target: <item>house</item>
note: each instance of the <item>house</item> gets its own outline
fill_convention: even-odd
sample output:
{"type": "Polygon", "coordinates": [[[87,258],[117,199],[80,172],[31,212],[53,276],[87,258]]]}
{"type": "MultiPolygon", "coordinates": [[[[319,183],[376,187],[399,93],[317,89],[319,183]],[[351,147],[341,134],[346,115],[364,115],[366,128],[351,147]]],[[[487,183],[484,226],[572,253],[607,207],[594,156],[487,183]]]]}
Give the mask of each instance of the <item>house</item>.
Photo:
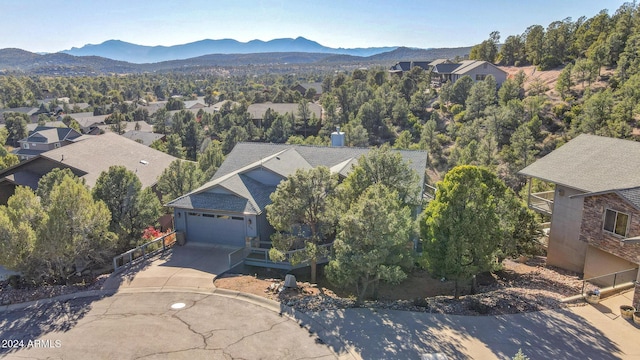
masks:
{"type": "Polygon", "coordinates": [[[55,168],[69,169],[76,175],[85,180],[86,186],[93,187],[101,173],[108,170],[110,166],[120,165],[135,173],[141,181],[143,188],[152,187],[156,184],[158,178],[169,164],[177,158],[151,148],[113,133],[106,133],[98,136],[90,136],[85,140],[73,143],[41,154],[12,167],[0,171],[0,204],[6,204],[8,198],[13,195],[17,186],[27,186],[36,190],[40,178],[55,168]]]}
{"type": "Polygon", "coordinates": [[[442,62],[435,64],[432,70],[432,81],[436,81],[440,83],[444,83],[450,81],[453,83],[463,76],[470,76],[474,81],[482,81],[489,75],[493,75],[499,87],[507,78],[507,72],[501,69],[490,62],[477,60],[466,60],[459,63],[450,63],[442,62]]]}
{"type": "Polygon", "coordinates": [[[305,96],[305,95],[309,89],[314,89],[315,93],[313,100],[318,101],[321,96],[323,92],[322,86],[322,82],[314,82],[312,83],[300,83],[293,87],[292,90],[297,91],[303,96],[305,96]]]}
{"type": "Polygon", "coordinates": [[[426,61],[400,61],[390,67],[389,72],[396,75],[402,76],[404,72],[408,72],[415,67],[419,67],[425,70],[430,70],[430,62],[426,61]]]}
{"type": "MultiPolygon", "coordinates": [[[[258,103],[249,105],[246,112],[249,113],[251,119],[257,124],[263,119],[266,112],[269,108],[273,112],[283,115],[288,113],[293,114],[296,119],[300,119],[299,108],[299,104],[295,103],[275,103],[268,102],[264,103],[258,103]]],[[[320,105],[312,103],[308,103],[308,108],[310,113],[310,117],[314,116],[320,120],[322,117],[322,108],[320,105]]]]}
{"type": "MultiPolygon", "coordinates": [[[[538,212],[550,216],[550,221],[547,264],[584,274],[584,279],[592,279],[603,286],[611,286],[614,276],[617,283],[638,280],[638,268],[640,264],[640,143],[632,141],[582,134],[519,172],[530,178],[535,178],[554,184],[554,190],[540,193],[529,193],[529,207],[538,212]]],[[[640,283],[636,283],[634,303],[640,305],[640,283]]]]}
{"type": "Polygon", "coordinates": [[[99,125],[105,125],[105,121],[111,114],[94,116],[93,112],[84,112],[82,113],[73,113],[68,115],[76,121],[80,125],[81,131],[84,134],[96,135],[100,133],[99,125]]]}
{"type": "Polygon", "coordinates": [[[39,112],[39,108],[31,107],[22,107],[18,108],[14,108],[0,109],[0,124],[5,124],[5,119],[4,117],[5,113],[16,113],[25,114],[30,117],[30,122],[37,122],[39,112]]]}
{"type": "MultiPolygon", "coordinates": [[[[188,242],[222,245],[245,249],[245,263],[250,265],[288,268],[286,264],[277,264],[269,261],[270,236],[274,231],[267,219],[265,208],[271,202],[270,197],[278,184],[299,169],[308,169],[322,165],[329,167],[332,173],[337,173],[342,178],[346,177],[359,157],[369,152],[367,148],[327,147],[258,143],[238,143],[226,158],[212,179],[201,187],[170,202],[166,205],[173,208],[176,231],[184,232],[188,242]]],[[[423,151],[399,151],[405,159],[418,174],[422,188],[427,160],[427,153],[423,151]]]]}
{"type": "Polygon", "coordinates": [[[73,129],[65,127],[37,127],[28,137],[20,140],[18,142],[20,146],[14,153],[21,160],[27,160],[39,155],[44,152],[68,145],[78,140],[82,137],[82,134],[73,129]]]}

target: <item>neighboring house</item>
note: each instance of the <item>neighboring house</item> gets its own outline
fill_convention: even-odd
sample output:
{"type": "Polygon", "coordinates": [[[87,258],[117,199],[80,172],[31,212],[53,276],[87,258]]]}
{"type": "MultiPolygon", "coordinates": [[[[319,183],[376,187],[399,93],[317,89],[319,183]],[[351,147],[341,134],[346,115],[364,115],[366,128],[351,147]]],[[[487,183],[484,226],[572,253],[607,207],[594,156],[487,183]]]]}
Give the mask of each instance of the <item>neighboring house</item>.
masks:
{"type": "Polygon", "coordinates": [[[499,87],[507,78],[507,72],[501,69],[490,62],[477,60],[466,60],[459,63],[450,63],[442,62],[435,65],[432,70],[432,79],[443,83],[450,81],[453,83],[463,76],[470,76],[474,81],[482,81],[489,75],[493,75],[499,87]]]}
{"type": "Polygon", "coordinates": [[[82,134],[73,129],[65,127],[37,127],[28,137],[20,140],[18,142],[20,146],[14,153],[20,160],[27,160],[41,154],[41,153],[68,145],[74,142],[78,139],[82,137],[82,134]]]}
{"type": "MultiPolygon", "coordinates": [[[[640,264],[640,143],[631,141],[583,134],[579,136],[522,170],[521,174],[555,184],[555,190],[541,193],[529,193],[529,205],[532,209],[551,217],[549,235],[547,264],[584,274],[585,279],[616,273],[616,283],[639,280],[637,270],[640,264]]],[[[610,287],[613,275],[592,281],[610,287]]],[[[640,283],[637,283],[634,304],[640,305],[640,283]]]]}
{"type": "Polygon", "coordinates": [[[408,72],[415,67],[419,67],[426,71],[431,69],[429,61],[401,61],[392,66],[388,71],[392,74],[402,76],[404,72],[408,72]]]}
{"type": "Polygon", "coordinates": [[[167,135],[162,134],[133,130],[131,130],[126,132],[121,136],[140,143],[146,146],[150,146],[155,140],[160,140],[164,141],[167,135]]]}
{"type": "Polygon", "coordinates": [[[98,126],[105,125],[105,121],[111,114],[94,116],[92,112],[84,112],[82,113],[73,113],[68,115],[76,121],[80,126],[82,134],[96,135],[100,133],[100,128],[98,126]]]}
{"type": "Polygon", "coordinates": [[[46,152],[0,172],[0,204],[6,204],[7,200],[15,191],[16,186],[27,186],[36,190],[39,179],[55,168],[68,168],[75,174],[83,179],[89,187],[93,187],[101,173],[108,170],[110,166],[120,165],[135,173],[141,181],[143,188],[154,186],[165,168],[177,158],[151,148],[113,133],[106,133],[102,135],[89,137],[85,140],[46,152]]]}
{"type": "Polygon", "coordinates": [[[5,123],[4,114],[7,113],[12,113],[14,112],[28,115],[30,119],[30,122],[37,122],[39,112],[39,108],[29,107],[21,107],[19,108],[14,108],[0,109],[0,123],[3,124],[5,123]]]}
{"type": "MultiPolygon", "coordinates": [[[[258,103],[249,105],[247,109],[251,119],[257,124],[263,119],[266,112],[269,108],[273,112],[283,115],[287,113],[293,114],[296,119],[300,119],[299,108],[299,104],[295,103],[275,103],[267,102],[265,103],[258,103]]],[[[318,119],[322,119],[322,108],[320,105],[312,103],[308,103],[308,107],[310,114],[310,118],[314,116],[318,119]]]]}
{"type": "Polygon", "coordinates": [[[322,86],[322,82],[316,82],[312,83],[302,83],[298,84],[291,89],[297,91],[303,96],[305,96],[305,95],[309,89],[314,89],[315,91],[314,99],[312,99],[318,101],[323,92],[322,86]]]}
{"type": "Polygon", "coordinates": [[[197,100],[188,100],[184,101],[184,105],[185,109],[198,109],[207,107],[204,101],[205,100],[199,99],[197,100]]]}
{"type": "MultiPolygon", "coordinates": [[[[210,181],[194,191],[171,201],[166,205],[173,208],[176,231],[183,231],[190,242],[223,245],[245,249],[245,263],[250,265],[288,268],[286,264],[277,264],[269,261],[270,236],[274,231],[267,219],[265,207],[271,203],[270,196],[275,190],[278,184],[299,169],[310,169],[321,165],[329,167],[332,173],[337,173],[341,178],[345,178],[359,158],[370,151],[365,148],[331,147],[257,143],[239,143],[233,149],[210,181]]],[[[418,174],[422,188],[427,160],[427,153],[423,151],[399,151],[405,159],[418,174]]]]}

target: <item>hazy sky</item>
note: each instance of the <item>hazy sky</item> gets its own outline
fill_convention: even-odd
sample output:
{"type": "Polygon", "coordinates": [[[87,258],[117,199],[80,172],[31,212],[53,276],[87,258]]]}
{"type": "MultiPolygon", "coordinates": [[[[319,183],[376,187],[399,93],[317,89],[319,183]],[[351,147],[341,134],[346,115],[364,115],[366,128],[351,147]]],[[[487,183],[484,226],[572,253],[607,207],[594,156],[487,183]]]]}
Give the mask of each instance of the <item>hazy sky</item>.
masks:
{"type": "Polygon", "coordinates": [[[255,39],[266,40],[302,36],[330,47],[347,47],[405,46],[422,48],[471,46],[487,39],[490,32],[496,30],[500,32],[503,40],[509,35],[520,34],[530,25],[539,24],[545,27],[553,21],[570,17],[574,20],[582,16],[592,17],[603,9],[608,9],[610,15],[623,4],[622,0],[408,0],[401,1],[325,0],[316,1],[288,0],[171,0],[113,0],[103,1],[81,0],[0,0],[0,48],[14,47],[36,52],[54,52],[113,39],[144,45],[177,45],[204,39],[232,38],[244,42],[255,39]]]}

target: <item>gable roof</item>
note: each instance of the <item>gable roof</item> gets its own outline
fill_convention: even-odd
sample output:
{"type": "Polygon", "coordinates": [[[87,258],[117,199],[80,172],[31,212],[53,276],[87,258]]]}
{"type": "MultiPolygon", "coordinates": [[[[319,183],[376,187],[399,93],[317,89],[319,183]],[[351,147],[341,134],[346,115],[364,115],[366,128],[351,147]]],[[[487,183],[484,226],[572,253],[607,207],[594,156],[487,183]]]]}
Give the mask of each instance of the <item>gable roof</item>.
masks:
{"type": "Polygon", "coordinates": [[[433,71],[434,73],[445,74],[450,74],[454,72],[460,65],[461,64],[455,63],[439,63],[434,66],[433,71]]]}
{"type": "MultiPolygon", "coordinates": [[[[237,212],[240,207],[243,213],[259,214],[270,201],[269,195],[275,190],[276,186],[261,183],[246,175],[253,170],[259,169],[268,171],[284,179],[300,168],[313,168],[321,165],[329,167],[333,172],[346,176],[359,157],[369,152],[369,148],[329,147],[260,143],[238,143],[229,154],[211,180],[199,188],[168,203],[167,206],[190,209],[198,209],[219,210],[237,212]],[[211,193],[214,189],[222,190],[227,194],[211,193]],[[233,200],[228,196],[234,196],[233,200]],[[203,208],[198,206],[207,206],[203,208]]],[[[418,174],[421,188],[424,181],[424,171],[427,161],[427,153],[423,151],[398,151],[402,156],[418,174]]]]}
{"type": "Polygon", "coordinates": [[[485,61],[475,60],[465,60],[460,63],[460,66],[453,71],[453,74],[463,75],[481,66],[491,67],[497,70],[506,74],[506,72],[498,67],[489,62],[485,61]]]}
{"type": "Polygon", "coordinates": [[[18,141],[23,142],[43,143],[48,144],[55,143],[66,140],[70,141],[77,138],[82,135],[72,128],[64,127],[37,127],[28,137],[18,141]]]}
{"type": "Polygon", "coordinates": [[[104,133],[106,134],[91,137],[83,141],[78,142],[43,153],[41,157],[81,170],[87,174],[83,176],[88,186],[93,187],[101,172],[108,170],[110,166],[120,165],[135,173],[141,181],[143,188],[154,185],[165,168],[177,158],[113,133],[104,133]]]}
{"type": "Polygon", "coordinates": [[[582,134],[520,171],[520,174],[540,179],[586,192],[598,192],[616,189],[628,189],[640,187],[640,142],[631,141],[586,134],[582,134]]]}

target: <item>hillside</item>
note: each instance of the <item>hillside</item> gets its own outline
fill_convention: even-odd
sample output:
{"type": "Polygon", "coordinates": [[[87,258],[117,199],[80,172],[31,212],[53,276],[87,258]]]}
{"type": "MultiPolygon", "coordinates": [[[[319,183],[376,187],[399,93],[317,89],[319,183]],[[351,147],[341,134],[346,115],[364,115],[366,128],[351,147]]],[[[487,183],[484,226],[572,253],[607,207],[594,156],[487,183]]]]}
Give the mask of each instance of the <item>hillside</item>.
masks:
{"type": "Polygon", "coordinates": [[[365,57],[351,55],[314,52],[271,52],[240,54],[210,54],[186,59],[140,64],[114,60],[98,56],[77,56],[61,53],[41,55],[18,49],[0,49],[0,70],[43,75],[94,75],[116,73],[120,74],[154,72],[159,71],[202,72],[220,67],[233,68],[240,72],[249,70],[239,68],[251,66],[253,72],[264,73],[272,71],[278,73],[304,71],[321,71],[350,70],[357,67],[380,66],[389,67],[399,61],[424,60],[424,61],[442,58],[466,57],[470,48],[413,49],[407,48],[399,48],[392,51],[365,57]]]}

